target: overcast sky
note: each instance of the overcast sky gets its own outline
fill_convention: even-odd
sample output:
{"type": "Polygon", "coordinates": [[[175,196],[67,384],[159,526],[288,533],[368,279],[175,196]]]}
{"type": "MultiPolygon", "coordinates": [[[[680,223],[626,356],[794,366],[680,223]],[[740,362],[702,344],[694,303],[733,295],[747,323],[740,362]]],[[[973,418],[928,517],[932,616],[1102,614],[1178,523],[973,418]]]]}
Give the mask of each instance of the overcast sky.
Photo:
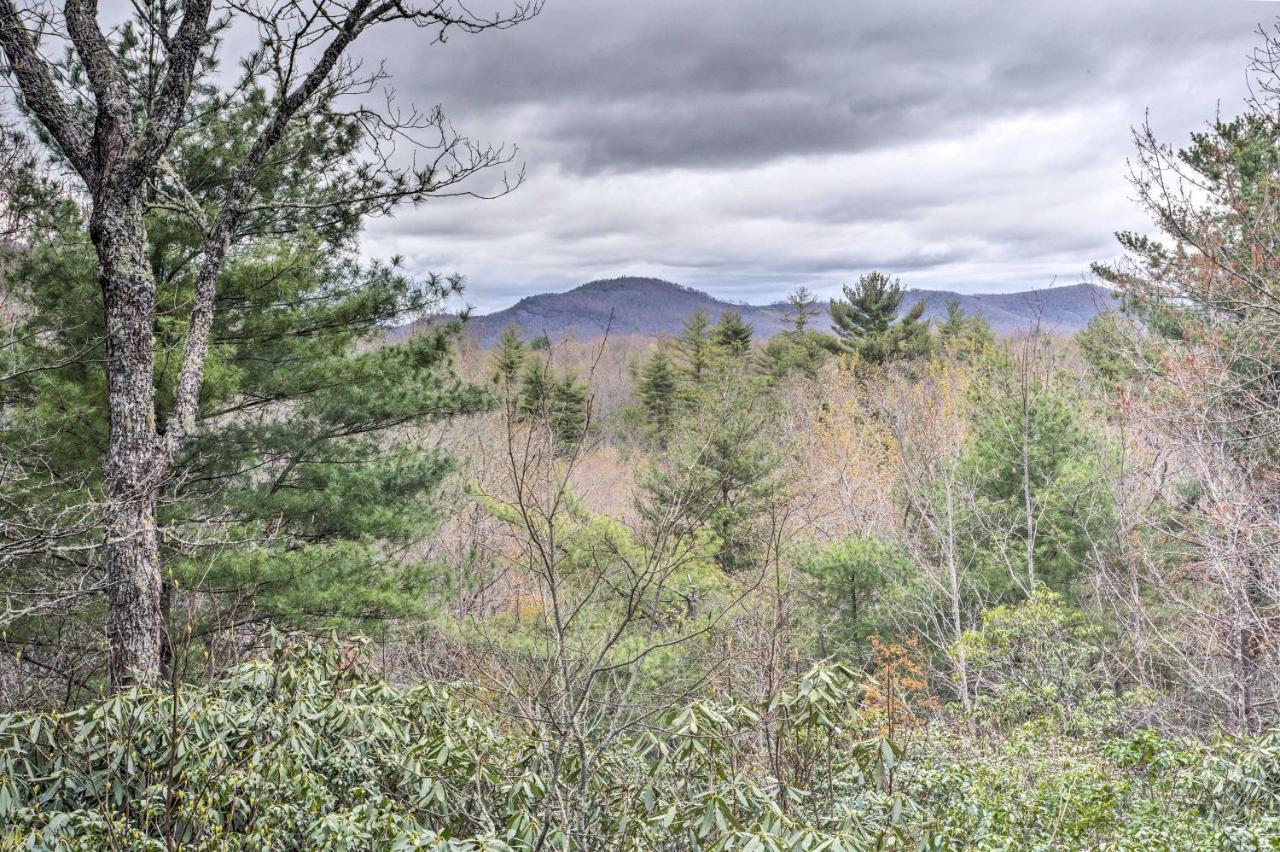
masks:
{"type": "Polygon", "coordinates": [[[413,270],[462,273],[468,280],[467,300],[483,311],[498,309],[529,293],[565,289],[595,278],[634,274],[661,276],[731,299],[769,303],[802,283],[826,296],[873,267],[901,275],[907,285],[983,293],[1079,282],[1092,261],[1115,256],[1114,230],[1147,226],[1126,182],[1132,128],[1146,113],[1165,140],[1178,144],[1216,113],[1236,114],[1247,91],[1245,66],[1257,25],[1280,13],[1280,3],[1233,0],[1100,0],[1096,2],[853,0],[548,0],[541,16],[511,31],[454,37],[444,46],[427,47],[415,31],[389,31],[363,46],[366,57],[386,60],[399,98],[423,106],[442,105],[459,132],[487,141],[516,144],[528,178],[516,192],[497,200],[441,199],[370,225],[364,245],[369,255],[403,254],[413,270]]]}

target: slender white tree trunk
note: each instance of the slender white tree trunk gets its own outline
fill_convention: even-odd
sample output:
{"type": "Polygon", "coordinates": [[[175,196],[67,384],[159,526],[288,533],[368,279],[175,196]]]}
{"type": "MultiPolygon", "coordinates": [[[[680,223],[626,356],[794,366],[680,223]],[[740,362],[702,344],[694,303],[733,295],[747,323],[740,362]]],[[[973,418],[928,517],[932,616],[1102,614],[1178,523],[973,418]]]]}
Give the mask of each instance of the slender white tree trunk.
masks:
{"type": "Polygon", "coordinates": [[[963,629],[961,609],[959,575],[957,560],[954,503],[954,483],[949,473],[944,486],[945,491],[947,535],[944,543],[950,596],[952,625],[956,654],[956,672],[962,704],[967,710],[970,706],[969,677],[966,655],[962,641],[963,629]]]}

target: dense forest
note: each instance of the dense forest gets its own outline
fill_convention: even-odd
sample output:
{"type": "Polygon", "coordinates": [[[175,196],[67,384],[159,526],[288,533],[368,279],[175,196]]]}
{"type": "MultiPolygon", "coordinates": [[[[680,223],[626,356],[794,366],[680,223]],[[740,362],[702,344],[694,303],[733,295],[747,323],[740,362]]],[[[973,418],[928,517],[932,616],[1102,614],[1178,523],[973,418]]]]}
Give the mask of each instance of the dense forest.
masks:
{"type": "Polygon", "coordinates": [[[958,308],[930,323],[894,274],[857,271],[827,310],[804,286],[789,294],[788,329],[763,341],[741,315],[692,313],[671,338],[556,339],[516,326],[482,349],[449,311],[463,280],[413,274],[399,258],[366,259],[358,240],[370,218],[458,192],[505,194],[521,182],[511,151],[462,137],[440,112],[378,111],[361,101],[383,74],[350,58],[350,45],[387,26],[417,26],[436,42],[522,24],[536,5],[488,19],[447,3],[231,3],[219,18],[207,0],[137,2],[134,19],[104,34],[92,3],[72,0],[56,19],[0,1],[3,71],[21,97],[0,147],[0,849],[455,849],[460,850],[1269,849],[1280,843],[1280,35],[1265,38],[1250,67],[1255,97],[1240,117],[1215,119],[1180,148],[1139,127],[1131,182],[1153,230],[1118,234],[1124,259],[1093,269],[1124,303],[1069,339],[1035,325],[1006,336],[958,308]],[[221,67],[235,25],[260,35],[252,50],[221,67]],[[64,33],[66,53],[43,49],[48,31],[64,33]]]}

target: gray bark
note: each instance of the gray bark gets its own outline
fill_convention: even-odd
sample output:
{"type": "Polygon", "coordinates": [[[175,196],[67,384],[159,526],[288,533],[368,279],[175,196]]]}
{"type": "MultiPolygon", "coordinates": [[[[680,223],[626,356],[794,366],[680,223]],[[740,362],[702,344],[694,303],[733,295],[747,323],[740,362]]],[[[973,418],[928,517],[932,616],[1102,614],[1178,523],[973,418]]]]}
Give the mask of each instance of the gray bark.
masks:
{"type": "Polygon", "coordinates": [[[97,275],[104,301],[109,432],[103,467],[107,498],[103,517],[111,688],[154,681],[160,674],[163,631],[156,511],[159,494],[173,457],[164,450],[157,424],[153,361],[156,284],[147,260],[143,191],[171,140],[190,93],[196,61],[208,37],[209,0],[191,0],[169,46],[165,80],[149,118],[138,128],[127,80],[111,45],[98,26],[95,0],[68,0],[64,10],[67,32],[83,64],[96,107],[91,135],[75,118],[38,51],[13,0],[0,0],[0,44],[29,109],[50,133],[92,194],[89,233],[98,255],[97,275]]]}
{"type": "MultiPolygon", "coordinates": [[[[168,424],[157,424],[153,360],[156,284],[147,259],[144,194],[164,169],[164,157],[188,104],[199,60],[208,42],[212,0],[185,0],[178,28],[157,33],[166,50],[159,89],[139,105],[111,41],[97,25],[97,0],[65,0],[66,32],[84,69],[93,103],[93,123],[90,129],[65,100],[48,62],[42,58],[15,0],[0,0],[0,45],[9,63],[8,73],[29,109],[83,180],[92,198],[90,235],[98,255],[98,278],[104,297],[110,430],[103,470],[108,498],[104,520],[112,688],[154,680],[161,671],[163,626],[155,507],[176,455],[197,420],[200,387],[214,315],[216,283],[252,199],[253,184],[269,155],[311,101],[335,96],[334,76],[341,78],[343,52],[369,27],[396,19],[439,28],[439,39],[448,27],[468,32],[508,27],[537,13],[538,4],[517,5],[510,17],[479,18],[441,2],[429,2],[420,9],[399,0],[355,0],[348,6],[294,22],[298,31],[287,37],[292,7],[287,4],[265,14],[277,32],[263,47],[276,53],[277,89],[275,106],[239,165],[212,225],[205,229],[193,305],[168,424]],[[305,73],[298,63],[324,36],[328,41],[305,73]]],[[[460,179],[458,174],[388,192],[399,197],[418,197],[460,179]]],[[[352,199],[333,199],[335,207],[352,203],[352,199]]],[[[472,168],[484,168],[483,157],[472,168]]]]}
{"type": "Polygon", "coordinates": [[[108,624],[111,682],[118,687],[152,679],[160,673],[160,646],[163,629],[160,608],[160,572],[155,512],[160,483],[167,469],[156,432],[155,389],[153,374],[153,332],[156,285],[146,259],[141,202],[136,196],[122,204],[109,197],[95,206],[89,229],[99,255],[98,278],[103,293],[107,335],[106,370],[110,426],[104,469],[107,498],[105,515],[108,624]]]}

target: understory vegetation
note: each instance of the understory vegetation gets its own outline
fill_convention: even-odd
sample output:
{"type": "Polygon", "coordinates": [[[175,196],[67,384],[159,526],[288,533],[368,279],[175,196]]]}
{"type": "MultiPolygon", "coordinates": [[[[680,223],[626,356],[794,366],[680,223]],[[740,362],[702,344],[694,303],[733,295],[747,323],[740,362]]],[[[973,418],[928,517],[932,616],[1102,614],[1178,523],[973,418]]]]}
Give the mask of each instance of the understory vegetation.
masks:
{"type": "MultiPolygon", "coordinates": [[[[1125,731],[1115,697],[1091,693],[1078,705],[1063,706],[1043,684],[1037,694],[1014,686],[984,697],[972,715],[952,710],[921,715],[920,686],[890,653],[878,680],[842,664],[820,663],[780,687],[767,705],[739,703],[726,695],[708,696],[674,707],[606,743],[564,752],[535,728],[511,720],[464,686],[388,684],[363,644],[279,644],[259,658],[230,668],[210,685],[163,691],[129,691],[66,713],[15,713],[5,717],[0,811],[10,848],[245,849],[278,848],[503,850],[537,848],[830,850],[994,848],[1265,849],[1280,839],[1276,776],[1280,768],[1280,741],[1275,736],[1184,738],[1142,728],[1125,731]],[[889,702],[885,691],[897,676],[903,688],[901,704],[889,702]]],[[[1064,617],[1049,595],[997,616],[969,638],[978,654],[998,652],[1010,629],[1042,633],[1038,616],[1064,617]]]]}
{"type": "Polygon", "coordinates": [[[0,43],[24,108],[0,152],[0,849],[447,849],[470,850],[1272,849],[1280,844],[1280,40],[1268,37],[1254,62],[1255,102],[1174,149],[1140,128],[1133,187],[1161,236],[1121,234],[1122,260],[1094,268],[1115,301],[1072,338],[1045,324],[1002,336],[955,304],[933,321],[893,275],[867,270],[826,304],[802,286],[788,297],[785,329],[763,341],[739,313],[691,314],[670,338],[564,339],[513,326],[484,350],[449,309],[463,282],[362,257],[358,238],[369,219],[436,195],[510,191],[519,175],[484,190],[475,182],[511,156],[456,134],[445,117],[351,106],[383,79],[341,56],[367,29],[402,22],[444,37],[512,27],[537,11],[536,3],[490,19],[447,5],[353,4],[340,15],[252,12],[262,40],[235,72],[213,73],[228,20],[210,20],[208,3],[139,2],[136,19],[105,36],[70,3],[67,58],[46,61],[9,0],[0,0],[0,43]],[[393,147],[416,137],[421,160],[402,168],[393,147]]]}

